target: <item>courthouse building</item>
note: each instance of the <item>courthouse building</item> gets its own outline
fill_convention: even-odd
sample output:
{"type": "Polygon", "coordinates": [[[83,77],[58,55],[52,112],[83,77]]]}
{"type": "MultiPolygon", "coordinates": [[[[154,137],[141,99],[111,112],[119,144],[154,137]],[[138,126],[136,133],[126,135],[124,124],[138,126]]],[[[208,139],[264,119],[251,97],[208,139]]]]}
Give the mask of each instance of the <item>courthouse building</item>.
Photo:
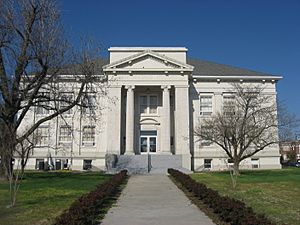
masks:
{"type": "MultiPolygon", "coordinates": [[[[78,170],[89,169],[89,168],[102,170],[118,168],[132,168],[142,171],[165,169],[171,167],[197,171],[206,169],[215,170],[226,169],[229,161],[224,151],[214,144],[199,140],[194,135],[194,129],[206,118],[223,109],[233,96],[229,89],[232,82],[250,83],[263,85],[265,93],[276,97],[276,83],[282,77],[226,65],[188,58],[186,48],[182,47],[110,47],[109,52],[109,61],[99,60],[102,69],[98,71],[99,76],[107,76],[107,96],[94,90],[90,95],[90,100],[94,104],[97,120],[90,119],[88,109],[82,110],[75,108],[65,113],[64,118],[58,117],[41,125],[38,130],[41,139],[29,159],[27,168],[35,169],[42,169],[47,163],[56,169],[68,168],[78,170]]],[[[273,145],[241,163],[241,168],[280,168],[280,157],[278,145],[273,145]]],[[[30,123],[47,113],[42,109],[37,108],[25,122],[30,123]]],[[[71,81],[67,79],[61,79],[61,87],[66,96],[72,96],[73,92],[68,89],[71,81]]]]}

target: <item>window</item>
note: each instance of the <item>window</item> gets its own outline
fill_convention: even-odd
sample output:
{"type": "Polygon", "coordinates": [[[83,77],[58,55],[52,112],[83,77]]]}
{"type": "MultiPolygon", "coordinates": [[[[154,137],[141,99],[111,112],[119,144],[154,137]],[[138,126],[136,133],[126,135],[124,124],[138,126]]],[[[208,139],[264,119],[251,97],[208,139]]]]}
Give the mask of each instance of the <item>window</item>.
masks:
{"type": "Polygon", "coordinates": [[[235,96],[231,95],[227,95],[229,96],[223,96],[223,109],[224,115],[231,116],[229,115],[234,115],[235,113],[235,96]]]}
{"type": "Polygon", "coordinates": [[[211,165],[212,159],[204,159],[204,168],[207,169],[211,169],[212,165],[212,163],[211,165]]]}
{"type": "MultiPolygon", "coordinates": [[[[61,110],[62,109],[63,109],[69,106],[73,101],[73,93],[61,93],[61,96],[59,104],[61,110]]],[[[72,109],[71,109],[67,111],[66,110],[65,114],[72,114],[72,109]]]]}
{"type": "Polygon", "coordinates": [[[96,105],[96,94],[94,93],[87,93],[84,98],[82,102],[82,105],[83,103],[84,107],[82,107],[82,113],[87,115],[91,115],[95,113],[96,105]]]}
{"type": "Polygon", "coordinates": [[[64,126],[60,126],[59,141],[59,143],[70,143],[72,140],[72,132],[71,127],[67,125],[62,125],[64,126]]]}
{"type": "Polygon", "coordinates": [[[201,128],[201,132],[203,135],[204,136],[203,138],[202,136],[200,140],[200,145],[203,146],[210,146],[213,142],[210,140],[208,140],[204,138],[205,137],[208,137],[213,138],[213,133],[214,135],[212,128],[211,128],[207,126],[203,126],[202,124],[201,128]]]}
{"type": "Polygon", "coordinates": [[[251,164],[253,169],[259,168],[259,159],[257,158],[252,158],[251,160],[251,164]]]}
{"type": "Polygon", "coordinates": [[[143,114],[157,114],[157,107],[158,103],[157,102],[157,96],[155,95],[142,95],[144,96],[140,96],[140,113],[143,114]]]}
{"type": "Polygon", "coordinates": [[[39,127],[38,127],[35,133],[35,142],[36,146],[48,146],[49,138],[49,127],[47,126],[41,126],[39,127]]]}
{"type": "Polygon", "coordinates": [[[149,106],[149,110],[150,114],[156,114],[157,112],[157,96],[151,96],[149,97],[150,101],[149,106]]]}
{"type": "Polygon", "coordinates": [[[83,128],[82,141],[82,145],[95,145],[95,126],[84,126],[83,128]]]}
{"type": "Polygon", "coordinates": [[[45,166],[44,159],[36,159],[36,164],[35,168],[39,170],[44,170],[45,166]]]}
{"type": "Polygon", "coordinates": [[[56,159],[55,162],[55,170],[61,170],[62,168],[62,164],[60,159],[56,159]]]}
{"type": "Polygon", "coordinates": [[[40,96],[37,100],[36,114],[39,115],[46,115],[50,112],[49,111],[47,108],[47,104],[49,103],[48,98],[49,100],[49,92],[43,92],[39,93],[39,95],[40,96]]]}
{"type": "Polygon", "coordinates": [[[83,170],[88,170],[92,169],[92,160],[83,160],[83,170]]]}
{"type": "Polygon", "coordinates": [[[147,109],[148,105],[147,96],[140,96],[140,113],[147,113],[147,109]]]}
{"type": "Polygon", "coordinates": [[[212,96],[200,96],[200,114],[205,116],[207,115],[211,115],[212,113],[212,96]]]}

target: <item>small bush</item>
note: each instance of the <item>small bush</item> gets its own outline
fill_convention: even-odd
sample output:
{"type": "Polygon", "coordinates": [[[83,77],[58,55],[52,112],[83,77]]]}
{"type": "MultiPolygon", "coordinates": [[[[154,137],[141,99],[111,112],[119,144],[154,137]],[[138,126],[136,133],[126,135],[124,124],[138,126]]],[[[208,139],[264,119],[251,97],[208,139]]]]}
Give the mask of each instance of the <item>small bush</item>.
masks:
{"type": "Polygon", "coordinates": [[[259,215],[255,213],[252,208],[248,207],[241,201],[228,197],[224,197],[220,196],[218,192],[206,187],[206,185],[199,183],[194,180],[189,176],[177,170],[172,169],[168,169],[168,173],[178,182],[182,185],[190,192],[191,192],[200,200],[206,205],[213,210],[214,213],[218,215],[221,220],[232,225],[277,225],[272,222],[263,215],[259,215]]]}
{"type": "Polygon", "coordinates": [[[116,194],[120,185],[123,183],[127,176],[127,172],[128,171],[124,170],[119,173],[115,175],[108,181],[96,187],[96,189],[88,193],[83,195],[74,202],[71,205],[68,210],[67,210],[56,219],[55,225],[69,225],[94,224],[98,223],[97,218],[106,200],[116,194]]]}

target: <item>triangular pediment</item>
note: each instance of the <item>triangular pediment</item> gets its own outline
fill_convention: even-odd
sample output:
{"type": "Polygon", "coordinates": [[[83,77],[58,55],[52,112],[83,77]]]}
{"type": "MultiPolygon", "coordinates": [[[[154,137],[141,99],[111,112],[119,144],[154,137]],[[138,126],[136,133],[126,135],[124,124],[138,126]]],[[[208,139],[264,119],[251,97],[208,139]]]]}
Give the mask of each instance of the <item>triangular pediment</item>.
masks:
{"type": "Polygon", "coordinates": [[[146,51],[139,53],[110,64],[103,66],[103,70],[106,71],[133,71],[138,70],[136,71],[145,70],[170,70],[187,71],[191,71],[193,70],[193,66],[178,61],[160,54],[150,51],[146,51]]]}

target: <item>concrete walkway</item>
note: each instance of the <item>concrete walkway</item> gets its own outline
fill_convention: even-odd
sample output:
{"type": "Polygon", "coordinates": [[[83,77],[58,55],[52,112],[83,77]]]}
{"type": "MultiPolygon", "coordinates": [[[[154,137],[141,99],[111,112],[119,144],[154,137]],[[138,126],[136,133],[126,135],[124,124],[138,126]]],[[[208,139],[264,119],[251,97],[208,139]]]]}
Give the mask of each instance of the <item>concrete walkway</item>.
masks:
{"type": "Polygon", "coordinates": [[[214,223],[187,198],[182,191],[178,189],[166,175],[146,175],[142,176],[131,176],[127,184],[118,200],[116,205],[111,208],[106,215],[101,224],[104,225],[181,225],[214,225],[214,223]]]}

